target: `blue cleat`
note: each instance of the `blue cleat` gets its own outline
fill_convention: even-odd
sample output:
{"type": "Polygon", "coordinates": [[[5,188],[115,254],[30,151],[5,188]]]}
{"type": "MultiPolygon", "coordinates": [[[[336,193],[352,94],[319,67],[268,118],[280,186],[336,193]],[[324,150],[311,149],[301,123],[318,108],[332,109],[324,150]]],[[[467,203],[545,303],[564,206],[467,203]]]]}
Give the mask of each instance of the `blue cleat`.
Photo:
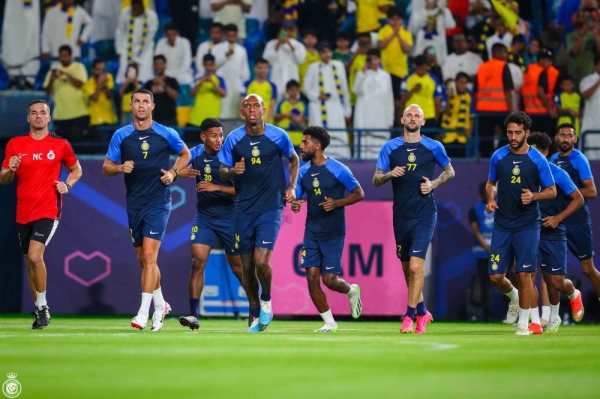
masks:
{"type": "Polygon", "coordinates": [[[258,333],[263,331],[266,330],[267,326],[260,323],[260,319],[258,318],[254,318],[251,323],[249,329],[246,331],[249,333],[258,333]]]}
{"type": "Polygon", "coordinates": [[[267,326],[272,322],[273,318],[273,313],[271,304],[271,300],[267,301],[260,300],[260,314],[259,321],[260,319],[260,324],[266,327],[267,326]]]}

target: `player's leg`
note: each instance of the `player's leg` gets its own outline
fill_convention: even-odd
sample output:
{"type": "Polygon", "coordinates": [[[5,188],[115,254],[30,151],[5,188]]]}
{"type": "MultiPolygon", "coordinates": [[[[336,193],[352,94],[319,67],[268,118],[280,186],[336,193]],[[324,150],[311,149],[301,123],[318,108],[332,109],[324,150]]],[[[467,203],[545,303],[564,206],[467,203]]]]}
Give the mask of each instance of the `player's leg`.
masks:
{"type": "Polygon", "coordinates": [[[274,246],[278,236],[282,219],[282,209],[277,209],[260,214],[257,219],[256,228],[255,249],[253,258],[256,270],[256,274],[260,283],[261,288],[260,303],[260,324],[266,326],[270,324],[273,318],[273,311],[271,301],[272,268],[270,262],[274,246]]]}
{"type": "Polygon", "coordinates": [[[528,325],[530,316],[536,317],[536,314],[531,314],[531,306],[534,294],[534,285],[532,281],[531,275],[536,269],[539,248],[540,228],[516,232],[513,236],[513,246],[515,253],[515,270],[520,284],[519,297],[519,318],[517,321],[517,335],[528,335],[528,325]],[[527,330],[527,333],[523,330],[527,330]]]}
{"type": "Polygon", "coordinates": [[[541,304],[541,312],[540,323],[544,329],[547,327],[549,321],[550,313],[550,304],[549,299],[548,288],[546,282],[544,278],[542,278],[540,284],[540,288],[539,292],[541,304]]]}
{"type": "MultiPolygon", "coordinates": [[[[313,303],[317,309],[325,324],[320,328],[313,332],[338,332],[338,326],[333,316],[327,301],[326,295],[321,286],[321,271],[320,266],[313,266],[305,268],[310,297],[313,303]]],[[[307,256],[303,258],[309,261],[305,264],[314,264],[310,260],[319,256],[314,251],[308,250],[307,256]]]]}
{"type": "Polygon", "coordinates": [[[47,326],[50,322],[51,318],[46,297],[47,275],[47,271],[44,259],[45,249],[50,242],[58,226],[58,220],[48,219],[41,219],[32,223],[32,227],[26,257],[26,261],[28,269],[28,277],[31,281],[31,285],[35,292],[35,299],[36,309],[35,313],[36,319],[32,326],[35,329],[40,329],[47,326]]]}
{"type": "Polygon", "coordinates": [[[352,318],[359,318],[362,312],[362,302],[360,296],[360,288],[358,284],[349,284],[338,276],[342,273],[342,258],[345,238],[339,238],[317,242],[319,252],[322,258],[321,269],[323,283],[331,290],[337,292],[348,295],[352,318]]]}
{"type": "Polygon", "coordinates": [[[533,289],[530,306],[530,318],[531,322],[528,327],[531,334],[543,334],[543,328],[541,325],[539,310],[539,293],[537,289],[536,280],[536,271],[530,273],[531,282],[533,289]]]}
{"type": "Polygon", "coordinates": [[[220,240],[224,249],[228,263],[233,273],[242,285],[242,265],[238,250],[235,245],[235,218],[233,217],[229,219],[217,220],[212,220],[213,230],[220,240]]]}
{"type": "Polygon", "coordinates": [[[591,222],[586,223],[582,223],[566,225],[568,246],[569,250],[579,259],[580,265],[584,274],[590,281],[597,297],[600,299],[600,273],[594,264],[593,258],[594,254],[593,247],[593,239],[591,222]]]}
{"type": "Polygon", "coordinates": [[[506,324],[513,324],[517,322],[519,305],[519,292],[506,276],[507,273],[513,262],[514,254],[512,246],[512,239],[513,233],[498,230],[494,230],[491,243],[490,258],[488,264],[488,273],[491,284],[499,291],[508,297],[510,301],[506,319],[506,324]]]}
{"type": "Polygon", "coordinates": [[[235,214],[235,242],[234,247],[239,251],[242,268],[242,285],[248,298],[250,315],[248,320],[249,328],[248,332],[257,332],[262,331],[259,321],[260,312],[259,293],[259,283],[257,277],[254,261],[254,245],[256,233],[256,223],[259,215],[255,214],[235,214]]]}
{"type": "MultiPolygon", "coordinates": [[[[550,284],[554,290],[564,293],[569,297],[572,313],[572,317],[575,322],[580,322],[584,315],[584,310],[582,298],[580,291],[575,288],[571,280],[565,278],[567,271],[567,246],[565,241],[553,241],[546,244],[551,244],[548,250],[549,254],[549,265],[548,270],[550,284]]],[[[556,298],[556,302],[552,302],[558,304],[559,296],[557,293],[556,298]]],[[[558,305],[555,310],[557,316],[558,314],[558,305]]]]}

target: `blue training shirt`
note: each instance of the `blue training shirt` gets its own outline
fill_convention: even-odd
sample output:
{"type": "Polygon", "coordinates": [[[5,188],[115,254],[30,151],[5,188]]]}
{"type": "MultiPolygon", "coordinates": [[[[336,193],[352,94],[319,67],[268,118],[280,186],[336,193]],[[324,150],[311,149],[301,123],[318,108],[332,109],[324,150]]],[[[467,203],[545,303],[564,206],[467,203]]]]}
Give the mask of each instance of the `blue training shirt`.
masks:
{"type": "Polygon", "coordinates": [[[521,199],[522,189],[528,189],[532,192],[538,192],[542,189],[549,187],[555,184],[548,162],[541,153],[531,146],[526,154],[515,154],[510,152],[508,144],[495,151],[491,159],[488,179],[493,182],[497,182],[497,200],[498,208],[495,213],[495,229],[504,231],[515,232],[540,228],[541,221],[538,200],[523,206],[521,199]]]}
{"type": "Polygon", "coordinates": [[[415,218],[435,214],[437,210],[433,192],[426,195],[421,193],[420,186],[424,181],[423,176],[432,180],[435,163],[443,168],[450,163],[450,159],[447,155],[443,145],[438,141],[423,136],[419,143],[406,143],[402,137],[395,138],[387,142],[381,149],[377,163],[377,168],[386,172],[398,167],[406,166],[405,173],[402,177],[391,179],[393,191],[393,208],[394,216],[404,218],[415,218]]]}
{"type": "MultiPolygon", "coordinates": [[[[567,172],[578,189],[584,188],[583,180],[593,179],[591,168],[588,160],[583,153],[576,149],[564,157],[559,156],[558,152],[551,156],[550,161],[567,172]]],[[[567,224],[591,223],[591,218],[586,198],[583,207],[579,209],[572,215],[564,221],[567,224]]]]}
{"type": "Polygon", "coordinates": [[[126,190],[126,199],[127,207],[131,209],[141,209],[152,205],[167,204],[171,202],[171,196],[169,187],[162,183],[160,179],[162,175],[161,170],[170,170],[169,159],[171,153],[179,154],[184,148],[185,144],[175,130],[154,122],[149,129],[141,131],[135,129],[134,125],[130,124],[119,129],[112,136],[106,157],[116,163],[123,163],[127,161],[134,161],[134,167],[132,173],[124,175],[126,190]]]}
{"type": "MultiPolygon", "coordinates": [[[[557,195],[555,199],[547,201],[540,201],[540,210],[542,218],[549,216],[554,216],[562,212],[568,205],[567,197],[577,190],[577,188],[574,183],[566,172],[554,164],[550,163],[550,169],[556,183],[557,195]]],[[[560,241],[566,241],[566,228],[564,222],[560,222],[555,229],[542,227],[540,238],[545,240],[560,241]]]]}
{"type": "Polygon", "coordinates": [[[226,138],[219,155],[219,162],[231,168],[244,157],[245,171],[242,175],[235,177],[234,182],[236,193],[236,212],[243,213],[257,213],[284,207],[284,197],[286,186],[282,155],[290,159],[294,151],[292,143],[286,131],[270,124],[266,124],[264,135],[252,136],[246,133],[244,125],[232,131],[226,138]]]}
{"type": "MultiPolygon", "coordinates": [[[[200,175],[196,177],[196,182],[207,181],[222,186],[233,186],[233,180],[221,180],[219,171],[220,165],[218,153],[212,154],[206,154],[204,143],[190,149],[191,155],[190,165],[195,169],[200,170],[200,175]]],[[[197,192],[197,212],[209,218],[231,218],[234,214],[234,206],[235,202],[234,197],[221,192],[212,192],[204,191],[202,192],[197,192]]]]}
{"type": "Polygon", "coordinates": [[[296,190],[296,199],[302,199],[306,193],[308,208],[305,231],[305,238],[312,240],[326,240],[345,237],[345,207],[341,207],[328,212],[320,205],[327,197],[335,200],[345,198],[345,191],[352,192],[359,184],[348,167],[330,156],[322,166],[313,166],[311,162],[304,165],[299,172],[299,183],[296,190]]]}

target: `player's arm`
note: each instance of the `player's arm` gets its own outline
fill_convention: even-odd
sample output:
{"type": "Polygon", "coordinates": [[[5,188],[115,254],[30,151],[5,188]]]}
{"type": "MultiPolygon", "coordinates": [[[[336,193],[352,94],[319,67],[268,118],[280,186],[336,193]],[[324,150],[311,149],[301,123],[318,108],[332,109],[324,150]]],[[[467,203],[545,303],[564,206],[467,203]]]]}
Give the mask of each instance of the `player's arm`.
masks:
{"type": "Polygon", "coordinates": [[[0,172],[0,184],[5,185],[11,183],[14,179],[16,169],[15,167],[14,171],[12,167],[8,168],[2,168],[0,172]]]}
{"type": "Polygon", "coordinates": [[[21,156],[17,155],[10,156],[12,152],[11,142],[8,142],[6,149],[6,156],[9,156],[7,163],[3,163],[4,167],[0,170],[0,184],[5,185],[9,184],[13,181],[17,170],[21,163],[21,156]]]}
{"type": "Polygon", "coordinates": [[[433,190],[455,177],[455,172],[451,163],[448,163],[443,169],[442,173],[437,178],[432,181],[431,182],[433,186],[433,190]]]}
{"type": "Polygon", "coordinates": [[[299,168],[299,158],[295,151],[291,151],[289,159],[289,168],[290,182],[286,190],[285,194],[285,198],[286,202],[290,203],[296,199],[295,195],[297,183],[299,168]]]}
{"type": "Polygon", "coordinates": [[[574,190],[569,196],[571,200],[568,205],[563,211],[556,215],[544,217],[542,220],[542,226],[550,228],[556,228],[558,224],[573,214],[584,205],[584,198],[579,190],[574,190]]]}
{"type": "Polygon", "coordinates": [[[68,168],[70,172],[68,176],[64,182],[58,181],[56,183],[56,187],[60,194],[67,194],[75,184],[79,181],[82,176],[82,169],[81,165],[78,160],[75,164],[68,168]]]}
{"type": "Polygon", "coordinates": [[[593,179],[585,179],[587,180],[583,180],[583,187],[579,189],[580,192],[584,199],[594,199],[597,197],[597,193],[594,181],[593,179]]]}
{"type": "Polygon", "coordinates": [[[340,199],[336,200],[325,196],[325,202],[318,204],[323,207],[326,211],[330,211],[338,208],[348,206],[356,203],[364,199],[364,192],[362,188],[359,183],[350,193],[347,197],[340,199]]]}
{"type": "Polygon", "coordinates": [[[375,187],[378,187],[384,184],[388,181],[393,178],[400,177],[404,175],[407,166],[398,167],[398,166],[386,173],[382,169],[377,168],[374,176],[372,182],[375,187]]]}
{"type": "Polygon", "coordinates": [[[551,200],[555,198],[557,194],[556,186],[554,184],[543,189],[539,192],[532,192],[527,189],[523,189],[523,192],[521,196],[523,204],[527,205],[528,204],[534,201],[542,201],[551,200]]]}
{"type": "Polygon", "coordinates": [[[103,165],[102,170],[103,174],[108,177],[113,177],[121,173],[125,173],[127,174],[131,173],[134,167],[134,161],[127,161],[122,164],[118,164],[110,159],[106,157],[103,165]]]}
{"type": "Polygon", "coordinates": [[[489,213],[493,212],[497,209],[499,208],[497,204],[495,199],[496,195],[497,181],[491,180],[489,178],[486,184],[486,195],[487,199],[486,210],[489,213]]]}
{"type": "Polygon", "coordinates": [[[227,195],[234,197],[235,195],[235,188],[232,186],[226,186],[217,184],[207,181],[200,181],[196,186],[198,192],[221,192],[227,195]]]}

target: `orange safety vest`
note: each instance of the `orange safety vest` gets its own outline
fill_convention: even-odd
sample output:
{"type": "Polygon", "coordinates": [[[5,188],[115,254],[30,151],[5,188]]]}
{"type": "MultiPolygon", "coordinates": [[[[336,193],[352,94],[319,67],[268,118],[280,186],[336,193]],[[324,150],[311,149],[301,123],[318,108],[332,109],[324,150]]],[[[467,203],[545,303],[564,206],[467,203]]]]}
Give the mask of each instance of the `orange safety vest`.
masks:
{"type": "Polygon", "coordinates": [[[506,62],[496,59],[492,59],[482,64],[481,64],[477,72],[477,95],[476,110],[484,112],[509,112],[509,107],[505,92],[503,81],[503,73],[506,62]]]}
{"type": "MultiPolygon", "coordinates": [[[[528,66],[526,74],[524,76],[523,85],[521,91],[525,112],[529,114],[548,114],[549,110],[545,106],[543,102],[538,96],[539,78],[542,72],[544,72],[544,68],[537,63],[533,63],[528,66]]],[[[546,94],[549,104],[553,104],[554,89],[559,75],[559,71],[555,67],[551,66],[546,70],[547,78],[547,90],[546,94]]]]}

